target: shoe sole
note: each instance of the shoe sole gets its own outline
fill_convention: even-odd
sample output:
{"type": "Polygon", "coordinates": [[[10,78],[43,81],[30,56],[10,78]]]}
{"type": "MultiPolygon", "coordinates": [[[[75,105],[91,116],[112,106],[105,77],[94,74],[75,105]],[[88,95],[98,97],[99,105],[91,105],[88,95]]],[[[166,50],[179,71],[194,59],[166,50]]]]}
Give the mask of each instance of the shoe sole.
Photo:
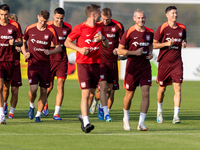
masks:
{"type": "Polygon", "coordinates": [[[1,121],[0,124],[6,124],[6,122],[5,121],[1,121]]]}

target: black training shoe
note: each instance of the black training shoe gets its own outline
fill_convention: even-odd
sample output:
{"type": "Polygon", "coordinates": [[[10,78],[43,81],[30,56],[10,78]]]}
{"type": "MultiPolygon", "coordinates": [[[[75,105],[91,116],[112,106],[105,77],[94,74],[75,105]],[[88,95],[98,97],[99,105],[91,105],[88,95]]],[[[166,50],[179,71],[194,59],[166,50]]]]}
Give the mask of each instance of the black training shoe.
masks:
{"type": "Polygon", "coordinates": [[[81,128],[83,132],[88,133],[92,130],[94,129],[94,125],[88,124],[87,124],[85,128],[84,126],[83,119],[81,114],[79,114],[78,117],[79,121],[80,119],[81,124],[81,128]]]}

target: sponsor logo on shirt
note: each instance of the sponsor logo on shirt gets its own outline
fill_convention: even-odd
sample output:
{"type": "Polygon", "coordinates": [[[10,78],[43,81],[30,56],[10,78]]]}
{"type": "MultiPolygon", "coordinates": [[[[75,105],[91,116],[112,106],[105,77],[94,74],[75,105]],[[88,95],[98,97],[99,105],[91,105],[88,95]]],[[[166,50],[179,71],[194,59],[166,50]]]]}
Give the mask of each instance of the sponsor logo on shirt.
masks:
{"type": "Polygon", "coordinates": [[[45,49],[38,48],[34,47],[33,50],[36,51],[44,51],[45,49]]]}
{"type": "Polygon", "coordinates": [[[91,41],[90,39],[86,39],[85,41],[88,45],[89,43],[90,45],[91,41]]]}
{"type": "Polygon", "coordinates": [[[10,39],[14,37],[12,36],[7,36],[3,35],[2,34],[1,39],[10,39]]]}
{"type": "Polygon", "coordinates": [[[81,82],[81,87],[84,88],[86,87],[86,83],[85,82],[81,82]]]}
{"type": "Polygon", "coordinates": [[[135,37],[132,39],[137,39],[139,37],[135,37]]]}
{"type": "Polygon", "coordinates": [[[12,29],[8,29],[8,33],[7,31],[8,34],[12,34],[13,30],[12,29]]]}
{"type": "Polygon", "coordinates": [[[115,34],[107,34],[107,37],[111,37],[109,38],[115,37],[115,34]]]}
{"type": "Polygon", "coordinates": [[[91,52],[95,50],[98,50],[100,48],[98,47],[91,47],[89,48],[90,52],[91,52]]]}
{"type": "MultiPolygon", "coordinates": [[[[174,38],[173,41],[176,42],[181,42],[183,40],[180,38],[174,38]]],[[[172,38],[167,38],[164,40],[168,41],[172,38]]]]}
{"type": "Polygon", "coordinates": [[[48,45],[48,42],[39,40],[31,39],[31,42],[34,44],[35,43],[44,45],[48,45]]]}
{"type": "Polygon", "coordinates": [[[60,37],[59,35],[58,39],[61,40],[65,40],[67,38],[65,37],[60,37]]]}
{"type": "Polygon", "coordinates": [[[137,43],[139,42],[133,42],[132,44],[135,46],[139,46],[137,45],[142,46],[149,46],[149,42],[143,42],[137,43]]]}
{"type": "Polygon", "coordinates": [[[9,44],[1,43],[0,42],[0,46],[6,46],[4,47],[9,46],[9,44]]]}

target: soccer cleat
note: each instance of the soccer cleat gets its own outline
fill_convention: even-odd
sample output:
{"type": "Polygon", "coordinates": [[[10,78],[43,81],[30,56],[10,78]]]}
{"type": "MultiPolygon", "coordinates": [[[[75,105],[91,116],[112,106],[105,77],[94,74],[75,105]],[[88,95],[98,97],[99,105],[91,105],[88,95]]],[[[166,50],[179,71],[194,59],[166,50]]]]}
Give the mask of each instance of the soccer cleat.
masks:
{"type": "Polygon", "coordinates": [[[157,112],[157,122],[159,123],[163,123],[163,119],[162,112],[157,112]]]}
{"type": "Polygon", "coordinates": [[[181,122],[180,118],[177,116],[173,118],[172,123],[175,124],[180,124],[181,122]]]}
{"type": "Polygon", "coordinates": [[[93,114],[95,113],[98,102],[99,101],[97,101],[94,99],[90,108],[90,113],[93,114]]]}
{"type": "Polygon", "coordinates": [[[12,113],[9,113],[8,118],[10,119],[14,119],[14,117],[12,113]]]}
{"type": "Polygon", "coordinates": [[[56,113],[53,117],[53,120],[62,120],[62,118],[59,118],[61,117],[57,114],[56,113]]]}
{"type": "Polygon", "coordinates": [[[137,130],[140,131],[148,131],[148,128],[144,125],[138,125],[137,130]]]}
{"type": "Polygon", "coordinates": [[[48,111],[48,102],[47,105],[46,103],[42,112],[44,115],[44,116],[48,116],[49,112],[48,111]]]}
{"type": "Polygon", "coordinates": [[[5,116],[3,115],[1,115],[0,120],[0,124],[6,124],[5,116]]]}
{"type": "Polygon", "coordinates": [[[112,122],[112,119],[108,113],[105,117],[105,121],[108,122],[112,122]]]}
{"type": "Polygon", "coordinates": [[[104,120],[104,112],[102,108],[100,108],[100,103],[98,106],[98,118],[100,121],[104,120]]]}
{"type": "Polygon", "coordinates": [[[79,114],[78,117],[79,121],[80,119],[81,124],[81,128],[83,132],[88,133],[92,130],[94,129],[94,125],[88,124],[87,124],[85,128],[84,126],[83,119],[81,114],[79,114]]]}
{"type": "Polygon", "coordinates": [[[35,117],[35,122],[41,122],[40,117],[35,117]]]}
{"type": "Polygon", "coordinates": [[[29,106],[29,108],[28,115],[31,120],[34,118],[34,108],[33,108],[29,106]]]}
{"type": "Polygon", "coordinates": [[[7,102],[4,107],[4,115],[7,115],[8,111],[7,102]]]}
{"type": "Polygon", "coordinates": [[[124,119],[123,117],[123,124],[124,130],[131,130],[129,119],[124,119]]]}

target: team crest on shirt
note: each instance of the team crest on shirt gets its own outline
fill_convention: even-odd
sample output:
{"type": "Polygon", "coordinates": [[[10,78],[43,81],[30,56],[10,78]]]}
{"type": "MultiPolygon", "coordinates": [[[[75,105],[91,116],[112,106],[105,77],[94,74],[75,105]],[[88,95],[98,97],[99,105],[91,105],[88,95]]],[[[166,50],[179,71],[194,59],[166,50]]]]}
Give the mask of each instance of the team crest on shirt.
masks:
{"type": "Polygon", "coordinates": [[[63,35],[67,35],[67,31],[65,30],[63,30],[63,35]]]}
{"type": "Polygon", "coordinates": [[[86,83],[85,82],[81,82],[81,88],[85,88],[86,87],[86,83]]]}
{"type": "Polygon", "coordinates": [[[179,33],[179,36],[182,37],[182,33],[183,32],[179,33]]]}
{"type": "Polygon", "coordinates": [[[8,29],[8,34],[12,34],[13,30],[12,32],[12,29],[8,29]]]}
{"type": "Polygon", "coordinates": [[[150,41],[150,35],[146,35],[146,40],[149,41],[150,41]]]}
{"type": "Polygon", "coordinates": [[[46,41],[49,37],[49,35],[45,34],[44,37],[44,38],[46,41]]]}
{"type": "Polygon", "coordinates": [[[104,79],[105,78],[104,75],[100,75],[100,79],[104,79]]]}
{"type": "Polygon", "coordinates": [[[116,28],[114,27],[112,27],[111,30],[112,32],[116,32],[116,28]]]}

